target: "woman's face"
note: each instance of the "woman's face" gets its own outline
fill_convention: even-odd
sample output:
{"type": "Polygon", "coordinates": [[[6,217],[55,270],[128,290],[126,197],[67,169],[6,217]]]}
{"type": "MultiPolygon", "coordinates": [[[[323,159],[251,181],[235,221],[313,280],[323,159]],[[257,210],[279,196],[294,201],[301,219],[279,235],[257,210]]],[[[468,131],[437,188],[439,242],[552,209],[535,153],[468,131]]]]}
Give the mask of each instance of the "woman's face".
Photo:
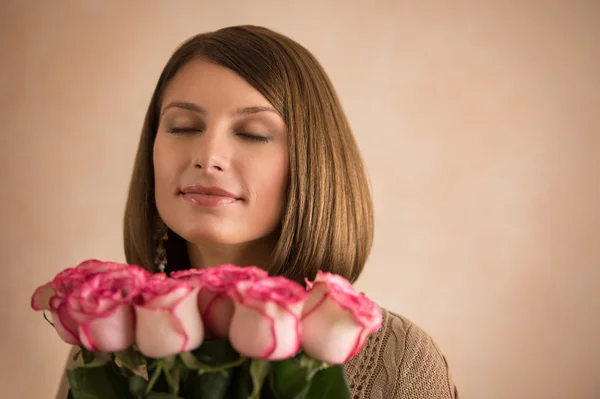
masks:
{"type": "Polygon", "coordinates": [[[160,121],[153,150],[156,204],[161,218],[175,232],[191,243],[198,245],[232,245],[247,244],[267,237],[273,233],[280,222],[285,200],[288,172],[287,132],[284,120],[258,91],[233,71],[209,61],[193,61],[182,67],[165,90],[160,112],[160,121]]]}

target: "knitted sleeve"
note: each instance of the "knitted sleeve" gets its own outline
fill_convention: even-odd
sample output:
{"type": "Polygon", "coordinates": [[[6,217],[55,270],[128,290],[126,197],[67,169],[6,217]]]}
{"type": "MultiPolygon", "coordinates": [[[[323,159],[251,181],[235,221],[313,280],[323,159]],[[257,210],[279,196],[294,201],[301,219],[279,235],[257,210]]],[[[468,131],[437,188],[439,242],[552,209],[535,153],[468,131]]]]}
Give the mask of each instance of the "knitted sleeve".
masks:
{"type": "Polygon", "coordinates": [[[398,367],[397,378],[392,397],[400,399],[423,399],[427,398],[444,399],[457,399],[457,393],[445,358],[441,353],[438,347],[424,331],[414,324],[410,324],[407,332],[403,354],[398,367]]]}
{"type": "Polygon", "coordinates": [[[370,337],[361,352],[350,361],[345,367],[352,392],[352,399],[458,399],[457,391],[455,387],[445,358],[431,338],[419,327],[407,320],[386,310],[383,310],[383,326],[378,332],[370,337]]]}

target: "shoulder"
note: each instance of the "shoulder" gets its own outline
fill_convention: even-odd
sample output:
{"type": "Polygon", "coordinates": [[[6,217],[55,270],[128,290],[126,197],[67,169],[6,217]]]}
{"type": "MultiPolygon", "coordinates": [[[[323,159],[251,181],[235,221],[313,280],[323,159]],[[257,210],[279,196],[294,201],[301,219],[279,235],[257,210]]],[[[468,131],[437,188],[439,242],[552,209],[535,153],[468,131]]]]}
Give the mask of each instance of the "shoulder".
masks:
{"type": "Polygon", "coordinates": [[[400,398],[407,399],[428,398],[453,399],[457,398],[456,391],[446,359],[432,338],[421,328],[406,318],[382,308],[383,321],[382,328],[376,333],[370,336],[360,353],[352,359],[345,367],[354,398],[400,398]]]}

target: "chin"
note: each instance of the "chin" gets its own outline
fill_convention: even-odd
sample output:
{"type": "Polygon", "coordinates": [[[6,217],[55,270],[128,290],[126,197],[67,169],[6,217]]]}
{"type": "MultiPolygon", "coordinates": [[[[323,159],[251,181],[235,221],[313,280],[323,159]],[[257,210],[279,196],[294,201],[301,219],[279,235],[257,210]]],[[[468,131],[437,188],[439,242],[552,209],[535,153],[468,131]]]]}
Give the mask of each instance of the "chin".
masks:
{"type": "Polygon", "coordinates": [[[194,229],[186,230],[184,234],[179,234],[188,242],[198,245],[233,245],[248,241],[250,240],[245,240],[237,234],[225,230],[201,228],[202,229],[194,229]]]}

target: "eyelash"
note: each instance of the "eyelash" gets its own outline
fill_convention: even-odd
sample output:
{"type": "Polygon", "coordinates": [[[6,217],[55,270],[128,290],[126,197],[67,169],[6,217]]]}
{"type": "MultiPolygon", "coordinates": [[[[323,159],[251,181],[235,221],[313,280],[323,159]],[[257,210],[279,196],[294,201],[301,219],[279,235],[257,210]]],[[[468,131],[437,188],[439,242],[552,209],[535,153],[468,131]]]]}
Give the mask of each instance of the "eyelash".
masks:
{"type": "MultiPolygon", "coordinates": [[[[271,140],[267,137],[246,133],[236,133],[236,135],[253,142],[265,143],[271,140]]],[[[169,133],[176,134],[194,133],[203,131],[201,129],[187,128],[174,128],[176,127],[168,129],[169,133]]]]}
{"type": "Polygon", "coordinates": [[[238,133],[237,135],[244,138],[244,139],[255,142],[264,143],[269,142],[269,138],[262,136],[255,135],[251,134],[243,133],[238,133]]]}
{"type": "Polygon", "coordinates": [[[168,129],[169,133],[178,134],[189,133],[200,132],[201,130],[202,129],[184,128],[174,128],[176,127],[168,129]]]}

